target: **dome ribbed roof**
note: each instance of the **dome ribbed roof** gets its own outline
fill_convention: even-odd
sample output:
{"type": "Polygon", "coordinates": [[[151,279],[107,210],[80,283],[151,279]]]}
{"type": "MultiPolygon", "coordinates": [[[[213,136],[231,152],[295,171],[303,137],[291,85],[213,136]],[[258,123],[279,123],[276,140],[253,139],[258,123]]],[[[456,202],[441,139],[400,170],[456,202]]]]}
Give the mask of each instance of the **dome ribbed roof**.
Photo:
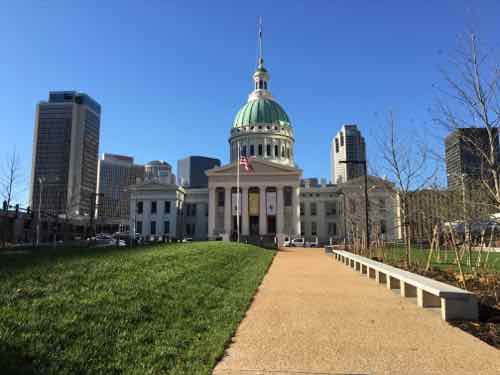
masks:
{"type": "Polygon", "coordinates": [[[234,122],[233,127],[239,127],[248,125],[265,124],[277,124],[291,126],[290,121],[287,114],[279,104],[273,100],[263,98],[259,98],[249,102],[243,106],[237,114],[234,122]]]}

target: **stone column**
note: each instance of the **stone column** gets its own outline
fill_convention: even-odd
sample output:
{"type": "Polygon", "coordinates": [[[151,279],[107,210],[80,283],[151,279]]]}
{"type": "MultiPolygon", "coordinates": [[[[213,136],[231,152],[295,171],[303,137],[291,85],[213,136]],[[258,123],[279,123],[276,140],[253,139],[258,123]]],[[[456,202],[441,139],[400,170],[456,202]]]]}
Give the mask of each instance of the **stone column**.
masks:
{"type": "Polygon", "coordinates": [[[277,216],[277,235],[283,235],[284,227],[284,203],[283,190],[283,186],[279,186],[278,188],[277,186],[277,208],[276,212],[277,216]]]}
{"type": "Polygon", "coordinates": [[[209,188],[208,210],[209,213],[208,218],[208,238],[210,239],[214,236],[215,216],[215,209],[216,205],[215,198],[215,190],[214,186],[209,188]]]}
{"type": "Polygon", "coordinates": [[[227,186],[225,188],[224,215],[224,230],[227,235],[230,236],[231,232],[231,201],[231,188],[227,186]]]}
{"type": "Polygon", "coordinates": [[[248,204],[248,187],[241,187],[242,193],[241,211],[242,219],[241,217],[242,224],[241,222],[242,228],[241,227],[242,232],[242,235],[249,235],[249,225],[248,204]]]}
{"type": "Polygon", "coordinates": [[[292,205],[292,216],[293,214],[292,221],[292,230],[295,234],[296,236],[300,236],[301,232],[300,223],[300,191],[299,187],[295,187],[293,188],[292,205]]]}
{"type": "Polygon", "coordinates": [[[262,235],[266,235],[267,233],[267,225],[266,204],[266,188],[265,186],[261,186],[259,187],[260,191],[260,202],[259,223],[259,234],[262,235]]]}

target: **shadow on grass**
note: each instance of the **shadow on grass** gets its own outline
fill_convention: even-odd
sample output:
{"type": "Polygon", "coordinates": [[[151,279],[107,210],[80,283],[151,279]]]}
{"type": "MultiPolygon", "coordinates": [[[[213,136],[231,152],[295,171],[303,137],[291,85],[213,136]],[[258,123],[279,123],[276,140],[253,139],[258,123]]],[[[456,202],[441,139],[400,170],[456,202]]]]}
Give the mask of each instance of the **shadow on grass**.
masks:
{"type": "Polygon", "coordinates": [[[50,362],[48,359],[36,358],[31,355],[21,348],[0,342],[0,367],[3,375],[17,375],[21,374],[26,375],[32,375],[40,373],[40,369],[49,367],[50,362]]]}
{"type": "Polygon", "coordinates": [[[102,256],[107,256],[117,254],[124,254],[144,250],[158,246],[166,246],[166,244],[156,244],[152,245],[144,245],[133,247],[74,247],[46,248],[35,248],[31,250],[14,250],[10,249],[6,250],[0,250],[0,270],[5,269],[11,271],[48,263],[61,259],[68,260],[75,258],[102,256]]]}

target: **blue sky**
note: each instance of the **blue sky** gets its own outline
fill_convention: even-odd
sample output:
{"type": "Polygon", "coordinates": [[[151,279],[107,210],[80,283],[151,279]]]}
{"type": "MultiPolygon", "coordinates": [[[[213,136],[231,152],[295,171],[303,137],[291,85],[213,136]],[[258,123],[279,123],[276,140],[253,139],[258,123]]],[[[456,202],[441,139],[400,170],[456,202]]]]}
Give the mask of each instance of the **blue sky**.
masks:
{"type": "Polygon", "coordinates": [[[257,59],[257,18],[264,16],[264,57],[271,76],[270,89],[289,115],[294,126],[296,160],[306,176],[329,177],[329,141],[343,124],[356,122],[366,137],[369,159],[374,167],[379,163],[376,136],[384,126],[387,112],[393,110],[405,131],[419,130],[432,135],[430,142],[440,148],[441,141],[431,130],[429,108],[435,103],[438,93],[433,85],[443,82],[439,69],[448,66],[448,55],[457,47],[457,36],[473,25],[487,47],[498,51],[500,1],[440,1],[412,2],[390,1],[131,1],[5,1],[0,1],[0,150],[6,153],[14,147],[21,153],[27,182],[30,172],[35,105],[40,100],[46,100],[50,90],[74,89],[88,93],[102,105],[100,151],[132,155],[140,164],[154,159],[165,159],[175,167],[178,159],[193,154],[212,156],[227,161],[229,131],[235,114],[245,102],[252,87],[251,78],[257,59]]]}

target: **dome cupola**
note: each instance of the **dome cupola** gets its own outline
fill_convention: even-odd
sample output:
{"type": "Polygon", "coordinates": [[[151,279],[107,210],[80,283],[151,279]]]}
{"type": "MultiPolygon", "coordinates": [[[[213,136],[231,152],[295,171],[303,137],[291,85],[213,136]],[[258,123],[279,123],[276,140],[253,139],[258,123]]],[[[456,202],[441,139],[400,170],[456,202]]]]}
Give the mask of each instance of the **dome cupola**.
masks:
{"type": "Polygon", "coordinates": [[[292,166],[294,165],[293,156],[293,147],[294,143],[293,132],[290,119],[282,107],[273,97],[268,89],[269,73],[265,67],[262,52],[262,22],[259,26],[259,57],[256,71],[253,75],[254,87],[248,98],[247,102],[238,112],[234,120],[229,141],[231,147],[230,156],[231,162],[238,160],[238,148],[240,154],[292,166]]]}

